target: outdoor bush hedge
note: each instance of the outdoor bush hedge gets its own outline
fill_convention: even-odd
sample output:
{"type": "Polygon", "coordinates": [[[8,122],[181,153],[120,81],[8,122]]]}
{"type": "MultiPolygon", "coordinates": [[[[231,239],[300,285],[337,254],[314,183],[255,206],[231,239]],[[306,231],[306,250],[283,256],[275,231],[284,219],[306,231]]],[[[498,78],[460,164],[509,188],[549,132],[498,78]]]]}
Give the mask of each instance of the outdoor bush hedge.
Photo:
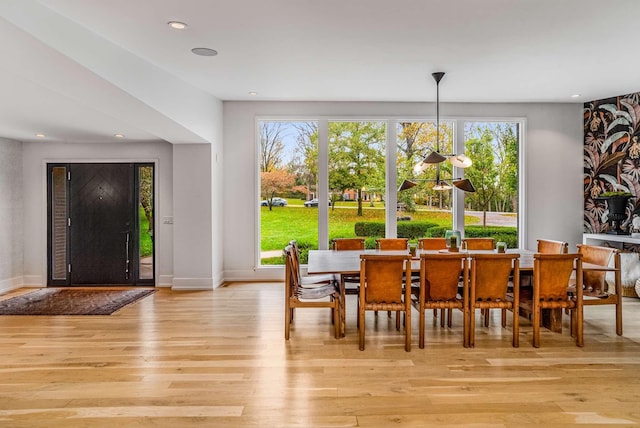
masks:
{"type": "MultiPolygon", "coordinates": [[[[505,242],[508,248],[518,248],[517,241],[518,238],[517,233],[517,229],[514,227],[510,227],[490,226],[486,227],[478,226],[467,226],[465,229],[465,237],[469,238],[476,237],[489,237],[494,238],[496,242],[505,242]]],[[[450,227],[437,226],[430,228],[425,236],[430,237],[444,237],[445,231],[450,229],[450,227]]]]}
{"type": "MultiPolygon", "coordinates": [[[[400,238],[417,239],[426,236],[428,230],[438,225],[437,223],[429,222],[399,222],[397,225],[397,236],[400,238]]],[[[385,222],[357,222],[354,227],[356,236],[371,237],[385,237],[385,222]]]]}

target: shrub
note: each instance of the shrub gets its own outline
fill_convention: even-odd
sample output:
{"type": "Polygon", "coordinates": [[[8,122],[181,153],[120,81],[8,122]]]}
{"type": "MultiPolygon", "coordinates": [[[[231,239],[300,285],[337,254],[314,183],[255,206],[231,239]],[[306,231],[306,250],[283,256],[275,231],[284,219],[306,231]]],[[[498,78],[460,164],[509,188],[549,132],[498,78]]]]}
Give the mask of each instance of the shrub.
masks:
{"type": "Polygon", "coordinates": [[[385,236],[385,222],[355,222],[354,229],[356,236],[369,237],[381,237],[385,236]]]}
{"type": "MultiPolygon", "coordinates": [[[[397,236],[400,238],[416,239],[427,236],[427,231],[437,225],[436,223],[428,222],[403,222],[397,224],[397,236]]],[[[381,222],[357,222],[354,227],[356,235],[366,237],[385,237],[385,223],[381,222]]]]}

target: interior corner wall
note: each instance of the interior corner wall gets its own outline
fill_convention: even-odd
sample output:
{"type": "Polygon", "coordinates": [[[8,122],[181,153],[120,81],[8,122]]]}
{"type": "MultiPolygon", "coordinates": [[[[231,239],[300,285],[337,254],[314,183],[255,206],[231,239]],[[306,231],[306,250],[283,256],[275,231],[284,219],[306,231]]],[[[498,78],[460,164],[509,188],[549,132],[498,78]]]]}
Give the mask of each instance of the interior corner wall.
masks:
{"type": "Polygon", "coordinates": [[[212,210],[212,146],[208,144],[175,144],[173,148],[173,180],[174,200],[173,233],[174,239],[173,258],[174,268],[173,289],[210,289],[214,288],[213,275],[213,233],[212,210]]]}
{"type": "Polygon", "coordinates": [[[45,286],[47,281],[46,251],[47,247],[47,229],[46,218],[47,214],[46,197],[47,186],[46,167],[47,162],[80,163],[78,162],[156,162],[156,227],[154,235],[156,250],[157,277],[155,282],[159,286],[171,286],[173,275],[173,230],[169,224],[164,224],[161,219],[173,216],[173,170],[172,145],[166,142],[133,142],[106,144],[75,144],[47,142],[23,142],[22,175],[24,206],[22,213],[24,228],[23,238],[24,246],[24,286],[45,286]]]}
{"type": "MultiPolygon", "coordinates": [[[[535,248],[536,239],[547,238],[567,241],[573,247],[582,241],[583,183],[582,105],[575,103],[441,103],[441,117],[452,118],[508,120],[514,118],[525,118],[523,166],[525,189],[524,208],[526,248],[535,248]]],[[[290,102],[228,101],[224,104],[224,212],[224,280],[250,280],[283,279],[282,268],[256,266],[259,216],[256,168],[257,163],[256,118],[261,117],[289,119],[302,118],[307,119],[319,117],[334,118],[352,117],[357,119],[435,117],[435,103],[333,102],[290,102]]],[[[295,238],[296,230],[291,230],[291,239],[295,238]]]]}
{"type": "Polygon", "coordinates": [[[23,285],[23,225],[22,152],[23,148],[21,142],[0,138],[0,294],[19,287],[23,285]]]}

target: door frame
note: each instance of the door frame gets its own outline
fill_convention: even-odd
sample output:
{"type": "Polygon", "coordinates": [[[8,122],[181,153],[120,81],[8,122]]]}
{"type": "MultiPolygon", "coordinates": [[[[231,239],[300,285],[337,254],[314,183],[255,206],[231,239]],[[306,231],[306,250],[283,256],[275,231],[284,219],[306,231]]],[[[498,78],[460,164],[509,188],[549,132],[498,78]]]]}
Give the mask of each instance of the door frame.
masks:
{"type": "MultiPolygon", "coordinates": [[[[158,249],[158,244],[161,234],[159,228],[159,191],[160,187],[159,170],[159,158],[117,158],[111,159],[89,158],[76,158],[54,159],[48,158],[42,160],[42,176],[44,185],[42,195],[43,204],[42,217],[43,248],[42,261],[42,285],[46,287],[63,286],[72,286],[63,284],[57,285],[52,284],[50,280],[49,266],[50,258],[50,242],[49,227],[50,223],[49,214],[49,165],[63,165],[87,163],[100,163],[104,164],[113,163],[141,165],[152,165],[154,169],[153,178],[154,187],[153,192],[154,219],[153,272],[153,281],[150,280],[138,282],[135,286],[153,286],[157,287],[159,283],[159,265],[157,261],[158,249]]],[[[67,253],[67,261],[69,256],[67,253]]]]}

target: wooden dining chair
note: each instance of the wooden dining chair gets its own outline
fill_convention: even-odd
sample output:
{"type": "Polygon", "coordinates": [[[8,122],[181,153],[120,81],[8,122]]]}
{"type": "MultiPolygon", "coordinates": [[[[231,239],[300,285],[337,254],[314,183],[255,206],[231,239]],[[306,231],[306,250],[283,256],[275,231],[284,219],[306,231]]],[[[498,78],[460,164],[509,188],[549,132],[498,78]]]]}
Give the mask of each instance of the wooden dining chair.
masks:
{"type": "MultiPolygon", "coordinates": [[[[331,247],[335,251],[365,251],[365,238],[333,238],[331,247]]],[[[342,295],[357,295],[358,293],[360,281],[360,273],[356,274],[341,274],[339,277],[339,283],[342,295]]],[[[342,334],[345,333],[344,328],[346,321],[346,300],[344,307],[341,313],[343,329],[342,334]]]]}
{"type": "MultiPolygon", "coordinates": [[[[481,309],[484,313],[484,325],[488,326],[490,310],[494,308],[511,310],[513,317],[513,333],[512,346],[519,347],[519,315],[518,311],[519,301],[519,280],[520,276],[519,263],[519,254],[505,253],[500,254],[494,253],[487,254],[475,254],[471,256],[469,304],[470,312],[469,345],[473,347],[475,343],[475,309],[481,309]],[[513,298],[508,299],[507,295],[511,276],[513,280],[513,298]]],[[[506,311],[503,311],[502,322],[502,328],[506,327],[506,311]]]]}
{"type": "MultiPolygon", "coordinates": [[[[358,309],[359,350],[364,350],[365,346],[364,340],[365,336],[365,311],[399,311],[404,313],[405,343],[405,349],[408,353],[411,349],[411,286],[410,282],[411,274],[410,254],[404,255],[361,254],[360,282],[358,309]]],[[[398,322],[395,327],[399,328],[398,322]]]]}
{"type": "MultiPolygon", "coordinates": [[[[383,251],[387,250],[389,251],[393,250],[398,251],[408,250],[408,238],[379,238],[375,240],[376,244],[376,249],[383,251]]],[[[396,324],[399,325],[400,321],[400,316],[399,311],[396,315],[396,324]]],[[[391,311],[388,311],[388,316],[391,317],[391,311]]],[[[377,316],[377,311],[375,311],[375,312],[377,316]]]]}
{"type": "Polygon", "coordinates": [[[341,309],[343,305],[339,288],[333,280],[320,281],[303,285],[300,283],[299,265],[296,266],[295,257],[296,250],[291,244],[284,248],[285,262],[285,339],[289,341],[290,333],[290,329],[294,316],[294,312],[296,308],[331,308],[332,320],[334,327],[334,334],[336,338],[340,338],[341,324],[341,309]]]}
{"type": "MultiPolygon", "coordinates": [[[[422,238],[418,240],[418,249],[421,250],[433,251],[434,250],[443,250],[447,248],[446,243],[446,238],[442,237],[431,237],[427,238],[422,238]]],[[[444,308],[441,308],[441,323],[444,323],[444,319],[445,315],[444,308]]],[[[434,308],[433,313],[434,317],[437,317],[437,308],[434,308]]],[[[449,320],[451,319],[451,315],[452,311],[449,309],[449,320]]]]}
{"type": "Polygon", "coordinates": [[[336,275],[328,274],[302,275],[300,265],[300,261],[299,257],[300,251],[297,245],[297,240],[293,240],[288,243],[292,248],[292,261],[294,269],[294,273],[298,276],[298,280],[300,284],[304,286],[327,282],[332,282],[337,283],[338,281],[336,275]]]}
{"type": "Polygon", "coordinates": [[[334,238],[331,245],[332,249],[337,251],[354,250],[365,250],[365,238],[334,238]]]}
{"type": "MultiPolygon", "coordinates": [[[[469,347],[469,336],[468,279],[469,273],[467,256],[462,253],[443,253],[441,254],[421,254],[420,261],[420,285],[418,295],[412,294],[412,306],[419,311],[419,347],[424,349],[425,341],[425,311],[429,309],[453,310],[458,309],[463,312],[463,347],[469,347]],[[463,278],[462,297],[458,293],[461,276],[463,278]]],[[[451,327],[452,314],[449,314],[449,327],[451,327]]],[[[444,327],[444,317],[441,317],[441,326],[444,327]]]]}
{"type": "Polygon", "coordinates": [[[558,309],[561,317],[563,308],[571,311],[571,334],[576,336],[576,345],[580,347],[584,346],[583,339],[583,318],[582,281],[583,275],[581,254],[556,254],[536,253],[534,257],[533,280],[533,291],[531,300],[521,301],[520,304],[523,309],[532,313],[533,337],[532,343],[535,348],[540,347],[540,328],[542,317],[542,309],[558,309]],[[577,286],[574,293],[568,291],[567,287],[575,267],[577,286]]]}
{"type": "MultiPolygon", "coordinates": [[[[582,256],[582,262],[607,267],[615,269],[614,274],[614,285],[612,290],[609,289],[605,280],[606,276],[606,268],[602,270],[592,269],[583,269],[583,306],[600,305],[615,305],[616,317],[616,334],[620,336],[623,334],[622,311],[622,295],[620,251],[615,248],[578,244],[578,251],[582,256]]],[[[575,291],[577,286],[571,286],[570,291],[575,291]]]]}
{"type": "Polygon", "coordinates": [[[491,250],[495,249],[495,238],[466,238],[461,241],[466,244],[467,250],[491,250]]]}
{"type": "Polygon", "coordinates": [[[384,251],[385,250],[397,250],[401,251],[404,250],[408,250],[408,238],[380,238],[376,240],[376,249],[384,251]]]}
{"type": "Polygon", "coordinates": [[[537,242],[537,253],[558,254],[564,254],[568,253],[568,243],[562,241],[542,239],[538,239],[537,242]]]}
{"type": "Polygon", "coordinates": [[[418,240],[418,250],[437,250],[446,249],[446,239],[439,237],[432,237],[430,238],[422,238],[418,240]]]}

